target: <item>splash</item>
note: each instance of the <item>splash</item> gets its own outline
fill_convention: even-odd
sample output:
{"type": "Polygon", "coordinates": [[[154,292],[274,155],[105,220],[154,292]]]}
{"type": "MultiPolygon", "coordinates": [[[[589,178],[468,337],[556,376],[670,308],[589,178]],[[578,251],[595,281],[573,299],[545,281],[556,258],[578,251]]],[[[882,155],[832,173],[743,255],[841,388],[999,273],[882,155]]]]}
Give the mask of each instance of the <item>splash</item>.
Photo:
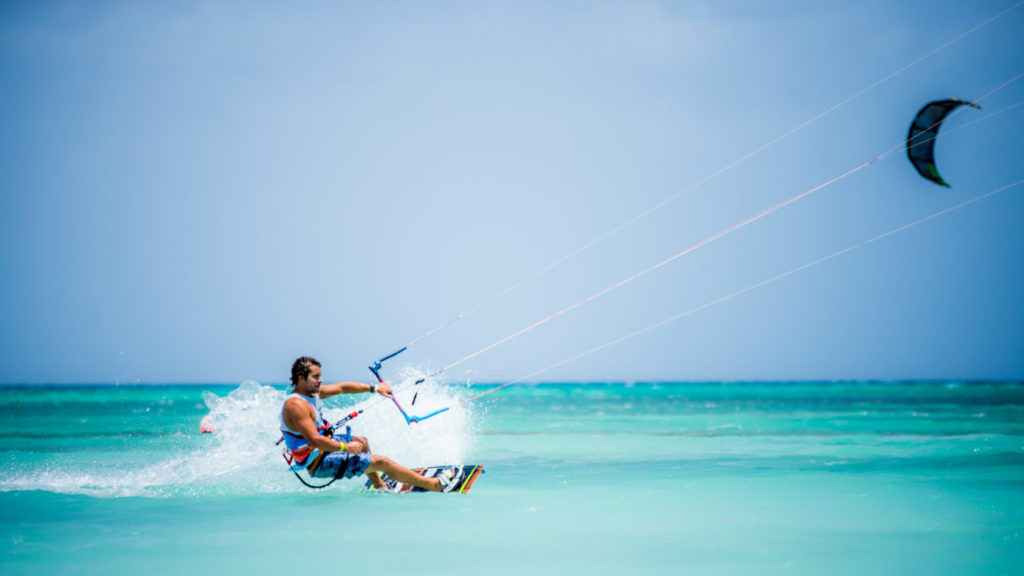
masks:
{"type": "MultiPolygon", "coordinates": [[[[353,409],[364,409],[364,414],[352,421],[352,434],[369,438],[374,453],[382,454],[403,465],[412,467],[460,463],[465,463],[470,454],[476,434],[473,411],[458,402],[466,390],[466,385],[450,385],[429,376],[425,371],[409,366],[399,369],[399,376],[392,384],[396,395],[410,414],[423,414],[447,407],[448,411],[436,417],[410,425],[392,403],[379,397],[364,401],[333,413],[328,409],[328,418],[334,420],[353,409]],[[414,383],[419,380],[424,380],[419,385],[414,383]]],[[[340,402],[346,402],[346,397],[341,395],[340,402]]]]}
{"type": "MultiPolygon", "coordinates": [[[[215,427],[217,434],[192,433],[141,438],[122,453],[96,458],[96,446],[84,445],[82,451],[53,456],[19,470],[9,469],[0,480],[0,491],[38,490],[103,497],[159,497],[301,492],[308,492],[287,470],[280,445],[279,416],[287,391],[248,380],[222,397],[206,390],[202,399],[209,412],[203,419],[215,427]]],[[[367,437],[375,454],[384,455],[403,465],[410,467],[466,462],[476,436],[471,412],[457,403],[464,388],[430,380],[414,387],[412,382],[423,377],[423,372],[411,368],[403,369],[395,386],[406,405],[417,392],[416,409],[453,405],[449,413],[409,427],[392,403],[379,396],[345,395],[325,400],[325,416],[332,422],[359,408],[364,412],[350,423],[354,435],[367,437]]],[[[362,490],[362,478],[338,482],[328,492],[362,490]]]]}

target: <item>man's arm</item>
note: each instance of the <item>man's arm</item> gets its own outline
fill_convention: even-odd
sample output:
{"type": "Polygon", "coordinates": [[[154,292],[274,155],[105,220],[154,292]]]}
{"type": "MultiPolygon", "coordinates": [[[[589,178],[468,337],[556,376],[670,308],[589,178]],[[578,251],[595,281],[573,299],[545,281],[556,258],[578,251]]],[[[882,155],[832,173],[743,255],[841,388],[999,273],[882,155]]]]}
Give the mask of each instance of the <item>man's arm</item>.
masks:
{"type": "Polygon", "coordinates": [[[285,403],[282,414],[285,425],[301,434],[310,445],[323,451],[340,451],[345,449],[345,444],[325,437],[317,431],[314,418],[311,413],[312,407],[307,403],[297,398],[290,398],[285,403]]]}
{"type": "Polygon", "coordinates": [[[384,396],[390,397],[393,391],[389,384],[385,382],[380,383],[375,386],[366,383],[356,382],[348,382],[344,381],[333,384],[320,386],[319,397],[323,398],[341,394],[347,394],[366,393],[374,391],[384,396]]]}

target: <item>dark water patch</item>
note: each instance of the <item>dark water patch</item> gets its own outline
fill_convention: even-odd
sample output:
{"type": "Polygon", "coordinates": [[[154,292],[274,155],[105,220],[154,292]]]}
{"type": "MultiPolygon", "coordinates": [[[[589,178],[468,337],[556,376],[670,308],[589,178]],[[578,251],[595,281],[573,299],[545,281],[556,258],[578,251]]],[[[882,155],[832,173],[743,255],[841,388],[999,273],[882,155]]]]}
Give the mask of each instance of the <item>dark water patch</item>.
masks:
{"type": "Polygon", "coordinates": [[[916,472],[927,472],[922,477],[941,478],[945,474],[955,475],[960,472],[975,474],[986,469],[1010,469],[1021,471],[1020,481],[1010,480],[1010,484],[1024,483],[1024,454],[1009,452],[964,456],[876,457],[854,458],[791,455],[768,457],[754,455],[716,454],[705,454],[694,457],[638,460],[618,459],[606,461],[572,458],[555,458],[518,457],[487,462],[489,471],[508,469],[511,474],[543,475],[558,473],[574,476],[601,476],[627,474],[687,474],[693,472],[715,472],[720,474],[724,470],[777,474],[782,473],[824,472],[838,474],[889,474],[906,475],[916,472]]]}
{"type": "MultiPolygon", "coordinates": [[[[194,435],[190,434],[184,434],[180,431],[168,430],[138,429],[134,430],[100,430],[90,431],[87,436],[78,437],[83,440],[110,438],[124,438],[128,439],[149,438],[181,438],[194,435]]],[[[68,441],[69,435],[66,431],[58,430],[47,430],[45,431],[34,431],[29,434],[14,432],[0,432],[0,440],[59,440],[68,441]]]]}
{"type": "MultiPolygon", "coordinates": [[[[988,437],[1024,437],[1024,431],[1018,430],[1011,431],[1001,430],[994,434],[984,434],[973,428],[928,429],[921,431],[893,430],[785,430],[770,429],[744,430],[730,428],[717,430],[690,429],[670,430],[589,430],[567,431],[559,433],[558,437],[564,439],[571,436],[603,438],[612,438],[624,436],[644,436],[674,438],[701,438],[790,439],[841,438],[855,435],[862,438],[857,442],[862,442],[864,437],[894,438],[914,437],[923,440],[955,439],[982,435],[988,437]]],[[[553,436],[550,430],[511,430],[491,429],[478,432],[481,437],[511,437],[524,438],[553,436]]]]}
{"type": "Polygon", "coordinates": [[[1018,382],[990,382],[974,384],[925,383],[686,383],[538,385],[506,388],[500,401],[510,403],[554,400],[617,404],[625,402],[646,404],[657,403],[707,404],[713,406],[746,406],[751,405],[774,406],[849,406],[866,407],[882,405],[917,406],[921,405],[956,406],[987,405],[999,406],[1014,405],[1024,406],[1024,385],[1018,382]]]}
{"type": "Polygon", "coordinates": [[[10,401],[0,403],[0,417],[15,417],[19,415],[30,415],[36,417],[73,417],[78,414],[88,414],[92,416],[104,416],[124,414],[144,414],[148,413],[165,414],[204,414],[208,411],[202,402],[174,400],[133,399],[116,401],[112,400],[86,401],[59,401],[43,403],[24,401],[10,401]]]}

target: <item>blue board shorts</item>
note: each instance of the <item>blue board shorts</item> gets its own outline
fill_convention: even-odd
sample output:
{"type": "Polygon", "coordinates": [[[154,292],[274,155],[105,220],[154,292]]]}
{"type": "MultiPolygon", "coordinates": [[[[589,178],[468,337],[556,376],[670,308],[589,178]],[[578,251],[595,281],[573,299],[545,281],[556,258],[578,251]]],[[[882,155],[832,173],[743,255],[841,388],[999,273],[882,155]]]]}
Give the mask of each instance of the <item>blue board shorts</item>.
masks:
{"type": "Polygon", "coordinates": [[[342,451],[326,453],[312,476],[319,478],[350,478],[361,475],[371,463],[371,455],[365,452],[354,454],[342,451]]]}

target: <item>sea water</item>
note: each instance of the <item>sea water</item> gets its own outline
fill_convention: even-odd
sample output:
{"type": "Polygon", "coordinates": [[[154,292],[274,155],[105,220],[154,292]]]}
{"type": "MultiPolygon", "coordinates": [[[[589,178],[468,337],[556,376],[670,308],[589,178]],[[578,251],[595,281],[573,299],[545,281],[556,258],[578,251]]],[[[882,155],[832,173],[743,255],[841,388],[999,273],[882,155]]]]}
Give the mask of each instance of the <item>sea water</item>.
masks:
{"type": "Polygon", "coordinates": [[[1024,384],[1003,382],[579,383],[511,386],[477,400],[461,402],[490,388],[429,383],[412,389],[408,378],[398,397],[413,415],[451,405],[451,411],[409,426],[392,403],[380,397],[346,396],[326,401],[332,421],[360,408],[364,412],[350,422],[355,434],[368,437],[374,451],[409,466],[466,462],[486,465],[486,472],[467,495],[383,494],[363,490],[361,480],[342,480],[322,491],[305,488],[289,473],[277,445],[277,418],[287,387],[250,382],[229,386],[29,386],[0,388],[0,572],[4,574],[282,574],[288,572],[399,574],[1022,574],[1024,565],[1024,384]],[[203,417],[217,428],[217,434],[199,434],[203,417]]]}

